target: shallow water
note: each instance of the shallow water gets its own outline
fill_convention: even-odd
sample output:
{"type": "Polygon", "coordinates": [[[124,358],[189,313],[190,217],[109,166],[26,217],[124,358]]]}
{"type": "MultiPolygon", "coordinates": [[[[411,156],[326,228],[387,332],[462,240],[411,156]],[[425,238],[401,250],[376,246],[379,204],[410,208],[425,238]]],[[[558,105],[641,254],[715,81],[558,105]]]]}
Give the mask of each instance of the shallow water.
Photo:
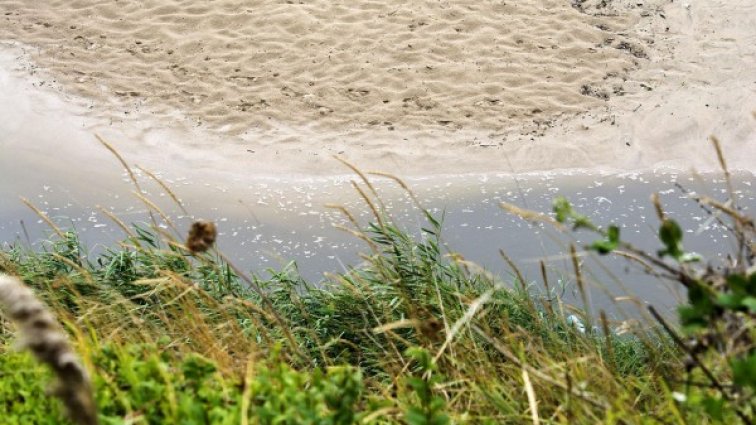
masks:
{"type": "MultiPolygon", "coordinates": [[[[693,192],[726,199],[725,183],[715,176],[695,177],[672,174],[595,176],[583,174],[515,177],[504,175],[461,176],[409,180],[422,205],[444,221],[442,238],[450,250],[506,279],[513,273],[499,255],[500,248],[518,264],[529,283],[541,288],[539,260],[545,259],[552,288],[558,288],[567,300],[578,300],[570,259],[566,255],[570,241],[580,249],[593,238],[586,232],[578,232],[574,240],[544,225],[532,225],[500,208],[501,201],[538,211],[549,212],[555,196],[565,196],[598,224],[619,223],[623,239],[654,253],[660,246],[653,230],[659,224],[648,196],[659,191],[665,210],[687,230],[684,243],[686,249],[700,253],[715,263],[735,244],[732,236],[674,184],[693,192]]],[[[341,213],[325,207],[326,203],[346,206],[363,225],[372,219],[372,213],[345,177],[301,180],[256,180],[230,186],[178,178],[164,179],[192,214],[186,217],[156,183],[141,179],[145,193],[184,230],[195,216],[213,220],[219,224],[219,247],[241,268],[265,275],[265,268],[279,269],[289,261],[296,261],[300,274],[312,281],[319,281],[325,272],[340,272],[360,263],[359,253],[368,251],[366,244],[334,225],[349,225],[341,213]]],[[[62,227],[75,228],[93,253],[124,238],[122,231],[94,206],[101,205],[128,223],[147,222],[146,207],[133,195],[129,180],[112,165],[112,187],[104,192],[91,189],[87,181],[50,176],[35,189],[21,189],[4,179],[0,184],[0,198],[11,199],[24,195],[62,227]]],[[[632,294],[642,300],[670,308],[681,294],[622,260],[588,255],[582,257],[587,278],[593,287],[593,308],[617,311],[611,297],[632,294]]],[[[4,202],[0,212],[0,241],[38,244],[51,233],[47,225],[20,201],[4,202]]],[[[397,223],[417,236],[427,224],[410,198],[391,181],[376,180],[378,194],[397,223]]],[[[751,212],[756,208],[753,176],[739,174],[734,181],[739,206],[751,212]]]]}

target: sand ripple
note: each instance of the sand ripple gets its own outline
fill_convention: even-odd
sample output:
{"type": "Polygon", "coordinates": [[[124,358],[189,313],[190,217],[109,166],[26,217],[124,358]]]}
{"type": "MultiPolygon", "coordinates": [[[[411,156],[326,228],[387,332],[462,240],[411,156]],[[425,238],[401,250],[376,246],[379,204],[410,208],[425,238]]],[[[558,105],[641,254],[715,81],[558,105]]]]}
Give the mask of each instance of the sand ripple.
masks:
{"type": "Polygon", "coordinates": [[[116,1],[110,0],[0,0],[5,15],[0,22],[0,37],[21,41],[39,48],[32,58],[78,94],[97,99],[117,98],[131,102],[146,102],[153,112],[177,110],[228,135],[238,135],[250,129],[267,129],[281,123],[327,127],[448,128],[503,129],[539,117],[581,112],[621,92],[628,72],[646,60],[644,43],[629,30],[636,21],[641,9],[602,9],[597,14],[586,1],[545,0],[487,1],[343,1],[221,0],[210,2],[187,0],[116,1]]]}

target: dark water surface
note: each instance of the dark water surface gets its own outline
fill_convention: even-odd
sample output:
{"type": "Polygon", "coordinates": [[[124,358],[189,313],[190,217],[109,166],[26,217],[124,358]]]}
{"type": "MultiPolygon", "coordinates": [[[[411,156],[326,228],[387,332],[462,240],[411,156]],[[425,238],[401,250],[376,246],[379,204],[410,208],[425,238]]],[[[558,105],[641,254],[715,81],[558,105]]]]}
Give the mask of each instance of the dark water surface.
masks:
{"type": "MultiPolygon", "coordinates": [[[[500,208],[501,201],[537,211],[550,212],[553,199],[559,195],[568,198],[576,208],[602,226],[617,222],[623,239],[653,253],[660,247],[655,231],[658,221],[649,197],[657,191],[667,212],[686,229],[684,246],[717,264],[736,242],[721,225],[684,192],[705,194],[723,202],[727,197],[726,185],[719,175],[696,176],[673,173],[598,175],[574,173],[514,177],[510,175],[475,175],[407,179],[422,205],[443,221],[443,239],[449,249],[510,282],[511,270],[499,254],[500,248],[516,262],[531,285],[542,287],[538,260],[546,261],[550,284],[569,301],[578,301],[568,246],[574,242],[581,254],[586,280],[591,284],[592,308],[618,312],[624,303],[629,310],[636,309],[631,302],[612,303],[612,297],[630,295],[669,309],[681,296],[672,285],[664,284],[621,259],[585,254],[580,247],[594,239],[587,231],[565,236],[546,225],[532,225],[500,208]]],[[[162,188],[143,174],[138,172],[145,195],[166,211],[182,230],[199,217],[216,221],[220,230],[218,246],[241,268],[265,275],[266,268],[279,269],[289,261],[296,261],[300,273],[310,281],[319,281],[325,272],[340,272],[360,263],[359,253],[368,251],[364,243],[334,225],[347,225],[343,215],[325,204],[344,205],[364,224],[372,219],[372,213],[351,185],[352,176],[328,178],[277,179],[260,177],[220,184],[204,181],[196,176],[165,178],[165,183],[182,199],[191,216],[184,215],[162,188]]],[[[116,168],[93,179],[81,178],[76,169],[53,180],[42,174],[16,169],[13,161],[0,157],[3,174],[0,185],[0,240],[6,244],[21,243],[39,247],[51,233],[47,225],[18,199],[23,195],[63,228],[75,228],[93,256],[105,246],[113,246],[125,236],[119,228],[95,206],[100,205],[127,223],[147,223],[146,207],[136,196],[126,174],[116,168]]],[[[426,222],[408,195],[391,181],[376,176],[375,185],[391,216],[405,229],[419,237],[426,222]]],[[[756,206],[753,174],[738,174],[733,181],[738,205],[752,214],[756,206]]]]}

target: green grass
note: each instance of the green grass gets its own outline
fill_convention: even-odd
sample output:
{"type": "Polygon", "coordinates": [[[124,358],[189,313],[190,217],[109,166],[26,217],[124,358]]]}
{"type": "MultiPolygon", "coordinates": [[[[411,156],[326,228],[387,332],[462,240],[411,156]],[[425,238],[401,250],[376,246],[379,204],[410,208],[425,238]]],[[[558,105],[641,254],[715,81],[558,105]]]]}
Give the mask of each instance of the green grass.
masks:
{"type": "MultiPolygon", "coordinates": [[[[316,286],[303,281],[291,269],[275,273],[269,280],[254,279],[262,292],[253,291],[217,256],[192,257],[178,248],[168,248],[147,231],[132,241],[93,260],[83,260],[75,235],[68,232],[43,253],[14,248],[2,254],[1,270],[22,277],[66,324],[95,379],[96,397],[103,423],[240,423],[243,409],[251,423],[350,423],[357,421],[384,423],[445,423],[523,422],[531,420],[522,371],[537,371],[530,376],[543,423],[641,422],[650,414],[673,421],[676,409],[665,392],[662,374],[681,365],[668,341],[644,334],[587,336],[566,325],[562,317],[536,305],[535,298],[444,258],[434,234],[421,243],[390,226],[372,229],[373,252],[365,266],[316,286]],[[464,316],[481,296],[489,298],[474,315],[464,316]],[[464,323],[448,344],[445,340],[456,321],[464,323]]],[[[33,413],[39,423],[58,423],[61,410],[41,391],[48,374],[21,352],[0,356],[0,370],[24,369],[24,374],[0,381],[1,404],[7,416],[21,419],[33,413]]],[[[13,340],[5,334],[6,347],[13,340]]]]}
{"type": "MultiPolygon", "coordinates": [[[[379,212],[373,225],[355,231],[368,245],[364,265],[321,282],[305,282],[292,266],[263,278],[245,275],[215,251],[192,255],[175,238],[147,227],[135,227],[126,241],[96,258],[86,258],[75,233],[60,231],[42,251],[15,246],[0,253],[0,272],[21,277],[51,309],[64,325],[92,376],[101,424],[339,424],[366,423],[443,424],[450,423],[637,424],[737,423],[736,412],[708,385],[699,385],[700,373],[686,373],[686,353],[657,326],[638,327],[622,335],[604,331],[582,333],[565,322],[566,308],[559,299],[547,302],[524,282],[505,281],[482,272],[443,250],[440,240],[441,225],[430,215],[422,240],[412,238],[379,212]]],[[[66,423],[58,401],[44,395],[51,374],[25,353],[13,351],[12,326],[2,321],[0,368],[0,412],[4,423],[66,423]]],[[[732,382],[726,361],[709,354],[711,369],[721,382],[732,382]]],[[[620,246],[619,238],[612,235],[600,248],[610,252],[620,246]]]]}

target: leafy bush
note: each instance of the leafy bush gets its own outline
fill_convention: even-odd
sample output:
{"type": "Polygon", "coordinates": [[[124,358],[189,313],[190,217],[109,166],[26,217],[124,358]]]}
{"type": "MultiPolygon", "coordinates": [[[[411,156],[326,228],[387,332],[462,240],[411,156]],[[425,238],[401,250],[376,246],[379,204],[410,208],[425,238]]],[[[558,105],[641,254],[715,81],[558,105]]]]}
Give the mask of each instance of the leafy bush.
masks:
{"type": "Polygon", "coordinates": [[[697,199],[704,205],[711,206],[731,219],[725,226],[738,242],[736,252],[729,256],[729,263],[722,267],[703,265],[704,260],[700,255],[685,250],[683,244],[683,231],[677,222],[664,212],[658,198],[654,197],[657,214],[661,222],[658,233],[659,240],[663,246],[655,256],[620,240],[619,226],[611,225],[605,230],[594,224],[585,216],[574,211],[567,199],[561,198],[554,201],[554,210],[558,223],[570,223],[573,229],[586,228],[604,237],[586,247],[603,255],[618,251],[628,252],[652,267],[654,273],[680,285],[687,291],[688,303],[678,308],[680,322],[685,338],[681,336],[650,306],[651,313],[684,353],[686,370],[685,393],[676,393],[677,399],[691,412],[704,413],[717,420],[730,422],[738,418],[744,423],[750,423],[752,416],[756,411],[756,309],[756,231],[753,220],[739,212],[737,208],[706,198],[697,199]],[[666,262],[664,258],[671,258],[673,262],[666,262]]]}
{"type": "MultiPolygon", "coordinates": [[[[224,424],[228,423],[301,424],[397,423],[413,425],[459,423],[522,423],[540,417],[543,423],[699,423],[748,421],[753,412],[754,354],[753,223],[725,204],[721,210],[738,222],[733,226],[741,248],[730,267],[714,271],[684,249],[681,228],[661,211],[660,251],[650,255],[623,242],[618,226],[599,227],[573,210],[567,199],[557,199],[554,210],[557,221],[596,232],[601,236],[588,248],[602,255],[624,250],[654,266],[659,275],[686,286],[690,303],[681,309],[682,331],[659,319],[666,336],[659,335],[659,329],[633,328],[626,335],[616,335],[602,319],[604,329],[582,331],[568,322],[561,298],[542,298],[516,269],[517,282],[504,282],[443,249],[440,222],[428,214],[422,238],[414,238],[396,226],[378,202],[371,203],[375,223],[352,230],[369,246],[363,265],[321,283],[304,282],[293,266],[264,279],[242,273],[216,252],[192,253],[158,229],[138,227],[124,245],[92,260],[84,257],[76,235],[64,232],[44,250],[35,252],[16,247],[0,253],[0,270],[22,277],[51,307],[73,336],[94,377],[102,424],[224,424]]],[[[0,404],[9,423],[62,423],[58,406],[42,394],[47,373],[22,354],[0,355],[0,404]]]]}
{"type": "MultiPolygon", "coordinates": [[[[196,354],[177,357],[152,345],[132,345],[121,347],[109,345],[94,353],[95,385],[101,423],[114,425],[129,424],[238,424],[242,415],[243,397],[249,397],[247,417],[258,424],[296,424],[343,425],[355,423],[364,414],[360,414],[363,386],[361,374],[350,366],[331,367],[324,371],[317,369],[310,372],[297,371],[278,359],[266,360],[255,366],[257,371],[246,384],[224,377],[213,362],[196,354]]],[[[30,355],[23,353],[4,353],[0,358],[0,370],[5,371],[0,382],[0,404],[5,424],[56,424],[65,423],[63,412],[58,403],[47,395],[43,383],[50,380],[49,372],[34,362],[30,355]]]]}
{"type": "Polygon", "coordinates": [[[311,373],[297,372],[282,362],[274,361],[260,365],[260,369],[250,388],[252,400],[249,416],[261,424],[280,424],[345,425],[355,423],[362,415],[358,412],[363,388],[361,373],[348,366],[330,367],[324,372],[317,368],[311,373]]]}
{"type": "Polygon", "coordinates": [[[0,354],[0,417],[4,424],[13,425],[39,424],[41,425],[66,423],[60,419],[64,417],[62,407],[54,400],[48,397],[46,393],[45,382],[49,382],[53,374],[48,370],[35,362],[31,354],[2,350],[0,354]]]}
{"type": "Polygon", "coordinates": [[[415,392],[417,403],[410,403],[406,409],[405,418],[408,425],[447,425],[450,421],[448,416],[444,411],[446,404],[445,399],[434,393],[433,386],[443,381],[443,377],[437,373],[437,366],[427,350],[417,347],[413,347],[407,350],[407,355],[417,363],[416,370],[409,376],[405,378],[405,383],[415,392]]]}

